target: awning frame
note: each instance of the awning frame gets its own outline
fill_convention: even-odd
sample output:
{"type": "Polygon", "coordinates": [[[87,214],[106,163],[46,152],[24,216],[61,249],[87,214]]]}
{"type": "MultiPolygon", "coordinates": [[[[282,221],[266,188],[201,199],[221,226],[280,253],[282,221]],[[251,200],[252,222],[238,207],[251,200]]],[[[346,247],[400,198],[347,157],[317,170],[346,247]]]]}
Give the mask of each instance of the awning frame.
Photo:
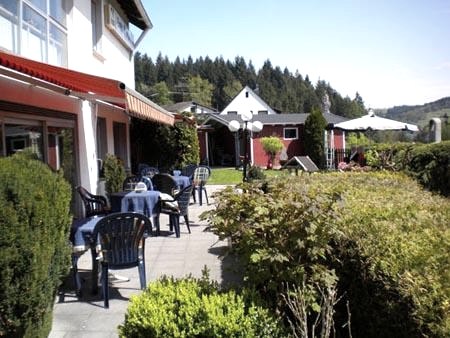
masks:
{"type": "Polygon", "coordinates": [[[90,101],[96,101],[109,103],[124,109],[131,115],[137,118],[173,125],[175,120],[174,115],[131,88],[127,88],[125,84],[119,81],[75,71],[43,63],[0,51],[0,74],[17,80],[48,89],[63,95],[76,97],[90,101]]]}

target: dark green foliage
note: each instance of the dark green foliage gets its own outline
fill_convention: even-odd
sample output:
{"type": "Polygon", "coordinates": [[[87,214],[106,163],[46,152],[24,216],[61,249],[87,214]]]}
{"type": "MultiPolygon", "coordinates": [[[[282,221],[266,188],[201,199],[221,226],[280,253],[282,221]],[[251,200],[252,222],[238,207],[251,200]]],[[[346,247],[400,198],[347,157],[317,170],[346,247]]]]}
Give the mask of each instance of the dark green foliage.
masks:
{"type": "Polygon", "coordinates": [[[325,161],[325,157],[324,132],[326,125],[326,121],[319,109],[315,108],[307,118],[305,122],[305,131],[304,129],[305,138],[304,142],[305,146],[305,152],[311,159],[319,168],[324,168],[325,161]]]}
{"type": "MultiPolygon", "coordinates": [[[[171,140],[174,141],[174,146],[177,156],[176,160],[173,165],[174,168],[181,168],[189,164],[194,163],[199,163],[200,157],[199,144],[197,132],[195,125],[191,125],[186,123],[177,123],[174,128],[174,138],[171,140]]],[[[185,113],[186,118],[190,118],[190,114],[185,113]]]]}
{"type": "Polygon", "coordinates": [[[71,219],[69,212],[71,193],[70,187],[60,174],[55,174],[42,162],[30,159],[29,155],[20,153],[9,158],[0,158],[0,308],[0,336],[19,337],[47,337],[51,328],[53,307],[56,291],[62,276],[66,275],[70,266],[70,249],[68,242],[71,219]]]}
{"type": "Polygon", "coordinates": [[[416,146],[411,152],[410,159],[407,163],[406,168],[407,172],[417,179],[422,185],[445,196],[450,196],[450,141],[445,141],[445,142],[416,146]]]}
{"type": "Polygon", "coordinates": [[[119,327],[120,337],[275,337],[286,337],[285,333],[275,316],[271,315],[268,310],[259,305],[260,301],[255,293],[244,290],[239,294],[234,291],[220,291],[217,284],[204,278],[200,280],[189,277],[178,279],[163,277],[157,281],[150,284],[142,294],[132,299],[127,311],[124,324],[119,327]]]}
{"type": "Polygon", "coordinates": [[[404,143],[384,144],[374,144],[366,153],[367,164],[378,169],[385,169],[399,171],[404,171],[414,178],[427,189],[437,192],[445,196],[450,196],[450,141],[446,141],[441,143],[425,144],[404,143]]]}
{"type": "Polygon", "coordinates": [[[308,316],[311,320],[320,309],[320,290],[336,284],[340,299],[336,307],[335,326],[338,336],[348,336],[347,301],[351,315],[352,337],[448,337],[450,333],[450,281],[448,269],[450,262],[450,231],[448,227],[450,216],[450,204],[448,200],[423,190],[417,182],[403,174],[384,171],[365,173],[348,172],[309,175],[271,180],[264,192],[255,185],[244,184],[241,194],[230,188],[217,195],[217,209],[206,212],[201,217],[209,221],[211,229],[222,239],[231,238],[233,250],[238,253],[244,268],[244,280],[272,301],[277,300],[277,310],[286,317],[292,316],[281,301],[285,283],[300,286],[308,291],[306,298],[308,316]]]}
{"type": "Polygon", "coordinates": [[[114,155],[110,154],[107,154],[103,166],[103,170],[105,178],[105,188],[107,193],[110,194],[115,192],[122,191],[124,181],[126,177],[126,174],[123,162],[118,158],[114,155]]]}
{"type": "Polygon", "coordinates": [[[337,310],[342,321],[346,318],[345,304],[348,299],[352,318],[353,336],[376,337],[447,337],[450,333],[450,281],[448,274],[450,243],[450,233],[447,222],[450,218],[450,201],[426,192],[412,179],[403,174],[385,172],[371,173],[347,173],[327,176],[316,189],[338,189],[345,192],[343,196],[343,217],[339,225],[344,235],[332,244],[335,249],[333,266],[339,279],[338,287],[345,296],[337,310]]]}
{"type": "Polygon", "coordinates": [[[247,180],[250,182],[256,180],[263,180],[265,179],[265,175],[263,170],[259,167],[255,166],[250,166],[247,173],[247,180]]]}
{"type": "Polygon", "coordinates": [[[242,193],[238,194],[230,188],[221,193],[217,209],[200,216],[208,219],[212,229],[221,239],[230,238],[233,244],[233,249],[238,253],[245,268],[245,279],[248,284],[257,288],[274,304],[280,304],[280,293],[284,284],[297,285],[304,281],[312,290],[307,304],[309,309],[318,307],[315,284],[324,287],[332,286],[335,280],[334,273],[327,269],[325,258],[330,249],[329,242],[336,229],[335,225],[338,218],[333,206],[336,196],[329,194],[310,193],[301,185],[287,179],[273,179],[264,186],[264,192],[256,185],[245,185],[242,193]]]}
{"type": "Polygon", "coordinates": [[[286,67],[283,71],[280,67],[271,65],[270,60],[266,60],[262,68],[256,71],[251,61],[247,63],[243,57],[237,56],[233,62],[219,57],[213,60],[209,57],[200,57],[194,61],[190,56],[185,60],[181,60],[178,56],[173,63],[159,53],[155,62],[145,54],[135,53],[135,69],[136,89],[156,102],[167,102],[167,97],[160,101],[159,95],[150,96],[160,91],[151,92],[151,88],[157,83],[165,82],[172,95],[171,100],[177,102],[190,100],[194,94],[189,92],[187,84],[188,79],[199,76],[203,81],[207,81],[214,87],[212,95],[206,102],[211,101],[211,106],[220,111],[233,99],[233,94],[238,87],[247,86],[256,90],[258,95],[273,108],[286,113],[310,113],[313,107],[320,105],[324,89],[328,93],[331,104],[331,112],[342,116],[351,117],[360,116],[364,110],[364,103],[358,92],[353,100],[347,97],[343,97],[327,83],[320,80],[315,90],[307,75],[303,78],[299,72],[292,74],[286,67]]]}
{"type": "MultiPolygon", "coordinates": [[[[188,164],[195,163],[199,163],[200,152],[197,131],[195,125],[188,123],[178,122],[172,127],[133,118],[130,131],[131,135],[131,152],[132,164],[145,163],[157,167],[162,171],[169,170],[175,168],[181,168],[188,164]]],[[[188,113],[183,113],[186,120],[191,120],[192,116],[188,113]]],[[[133,172],[137,172],[137,168],[133,168],[133,172]]]]}

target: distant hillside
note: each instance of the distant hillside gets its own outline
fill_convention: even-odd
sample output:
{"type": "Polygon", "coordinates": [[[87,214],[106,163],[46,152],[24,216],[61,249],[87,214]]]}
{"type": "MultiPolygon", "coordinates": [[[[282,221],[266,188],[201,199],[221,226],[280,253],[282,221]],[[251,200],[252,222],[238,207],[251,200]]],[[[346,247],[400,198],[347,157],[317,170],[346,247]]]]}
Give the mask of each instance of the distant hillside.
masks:
{"type": "Polygon", "coordinates": [[[420,126],[427,126],[431,118],[436,117],[443,117],[446,113],[450,118],[450,97],[446,97],[436,101],[422,105],[410,106],[396,106],[392,108],[385,110],[381,110],[378,112],[388,118],[405,122],[417,124],[420,126]]]}

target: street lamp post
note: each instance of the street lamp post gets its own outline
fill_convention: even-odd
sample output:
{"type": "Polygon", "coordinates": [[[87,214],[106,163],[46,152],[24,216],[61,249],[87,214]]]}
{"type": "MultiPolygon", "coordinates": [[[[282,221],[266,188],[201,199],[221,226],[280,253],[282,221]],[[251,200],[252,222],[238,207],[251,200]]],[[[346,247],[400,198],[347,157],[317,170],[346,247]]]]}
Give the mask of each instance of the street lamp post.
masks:
{"type": "Polygon", "coordinates": [[[244,153],[243,174],[243,182],[247,182],[247,167],[249,162],[248,159],[248,144],[249,131],[256,132],[260,132],[263,127],[262,123],[259,121],[249,122],[253,119],[253,114],[252,110],[247,112],[244,112],[240,114],[243,124],[241,125],[238,120],[234,120],[230,121],[228,127],[231,132],[238,132],[241,128],[243,132],[244,142],[244,153]]]}

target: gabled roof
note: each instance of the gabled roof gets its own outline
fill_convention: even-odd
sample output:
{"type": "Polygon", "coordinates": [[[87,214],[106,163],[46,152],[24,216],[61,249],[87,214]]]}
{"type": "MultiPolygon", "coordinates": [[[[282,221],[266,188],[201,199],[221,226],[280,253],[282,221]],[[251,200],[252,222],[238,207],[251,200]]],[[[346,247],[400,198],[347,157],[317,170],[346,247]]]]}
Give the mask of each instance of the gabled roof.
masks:
{"type": "MultiPolygon", "coordinates": [[[[297,125],[304,124],[309,114],[305,113],[284,113],[280,114],[264,114],[254,115],[252,121],[260,121],[264,125],[297,125]]],[[[208,119],[204,123],[211,119],[215,120],[223,124],[228,124],[231,120],[236,120],[240,121],[240,117],[238,115],[230,114],[221,114],[217,115],[209,115],[208,119]]],[[[348,120],[346,118],[330,113],[323,114],[323,115],[328,125],[333,125],[340,122],[348,120]]]]}
{"type": "MultiPolygon", "coordinates": [[[[264,125],[295,125],[304,124],[306,119],[310,115],[307,113],[282,113],[272,108],[264,101],[252,90],[246,85],[225,108],[220,114],[220,119],[216,119],[216,120],[225,124],[233,120],[240,120],[239,113],[246,110],[250,110],[253,111],[253,121],[259,121],[264,125]],[[264,107],[268,112],[264,114],[257,114],[257,112],[252,109],[252,104],[255,104],[264,107]],[[234,114],[228,114],[229,110],[235,112],[234,114]],[[245,100],[243,97],[245,94],[245,100]],[[240,105],[235,103],[240,103],[240,105]]],[[[347,118],[327,112],[323,114],[328,126],[332,128],[335,124],[349,120],[347,118]]],[[[206,118],[205,124],[208,120],[206,118]]]]}
{"type": "Polygon", "coordinates": [[[220,114],[225,116],[230,111],[236,111],[239,115],[243,110],[249,111],[253,111],[254,114],[256,114],[258,110],[266,110],[270,114],[276,114],[277,112],[272,108],[263,100],[249,87],[245,86],[232,100],[222,111],[220,114]]]}
{"type": "Polygon", "coordinates": [[[183,101],[181,102],[180,102],[168,105],[164,105],[163,108],[170,112],[179,113],[185,111],[189,111],[193,107],[201,107],[205,112],[206,113],[217,113],[216,109],[199,104],[194,101],[183,101]]]}

